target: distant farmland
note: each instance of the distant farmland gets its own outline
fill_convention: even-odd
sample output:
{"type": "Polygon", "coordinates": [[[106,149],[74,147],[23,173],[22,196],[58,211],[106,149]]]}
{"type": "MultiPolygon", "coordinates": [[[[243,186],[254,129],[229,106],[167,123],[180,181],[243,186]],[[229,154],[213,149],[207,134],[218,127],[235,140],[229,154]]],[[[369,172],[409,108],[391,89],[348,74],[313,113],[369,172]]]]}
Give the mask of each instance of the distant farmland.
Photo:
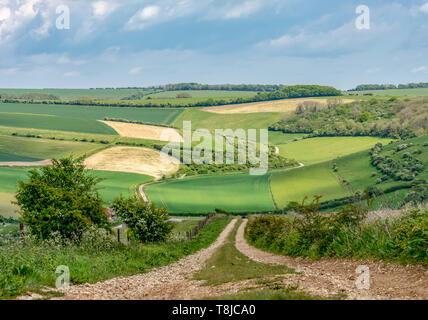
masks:
{"type": "MultiPolygon", "coordinates": [[[[86,89],[4,89],[0,88],[0,93],[5,93],[11,95],[16,95],[18,96],[27,93],[32,93],[51,94],[57,96],[61,99],[66,100],[75,100],[82,96],[86,96],[90,97],[94,99],[121,99],[125,97],[129,96],[138,92],[142,92],[144,90],[134,89],[92,89],[94,90],[86,89]]],[[[144,92],[150,93],[154,91],[153,90],[144,92]]]]}
{"type": "Polygon", "coordinates": [[[175,213],[208,213],[212,212],[217,208],[223,209],[230,212],[261,211],[269,211],[275,209],[270,192],[269,185],[269,175],[259,176],[253,176],[246,174],[233,174],[229,175],[223,175],[188,178],[159,184],[149,185],[146,189],[148,197],[156,204],[163,207],[167,206],[170,212],[175,213]]]}
{"type": "Polygon", "coordinates": [[[112,118],[118,118],[164,124],[169,124],[183,111],[178,109],[141,108],[131,107],[107,107],[91,106],[69,105],[55,105],[33,104],[5,103],[0,104],[0,113],[28,114],[32,115],[36,114],[41,115],[49,115],[67,118],[98,120],[103,120],[107,117],[112,118]]]}
{"type": "Polygon", "coordinates": [[[81,142],[60,141],[41,139],[32,139],[21,137],[4,136],[0,135],[0,162],[21,161],[36,161],[63,157],[72,154],[75,156],[81,156],[86,154],[90,154],[96,151],[103,150],[104,146],[100,144],[85,143],[81,142]]]}

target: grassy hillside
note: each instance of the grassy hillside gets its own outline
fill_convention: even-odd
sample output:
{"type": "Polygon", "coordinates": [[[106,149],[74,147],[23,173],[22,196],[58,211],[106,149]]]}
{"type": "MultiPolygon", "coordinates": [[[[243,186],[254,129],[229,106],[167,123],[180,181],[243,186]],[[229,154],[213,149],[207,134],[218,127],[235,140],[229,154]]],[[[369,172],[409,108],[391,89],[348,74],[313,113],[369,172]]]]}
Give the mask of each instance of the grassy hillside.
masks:
{"type": "MultiPolygon", "coordinates": [[[[11,95],[17,95],[19,96],[26,93],[32,93],[51,94],[57,96],[61,99],[66,100],[73,100],[77,99],[81,96],[88,96],[94,99],[121,99],[137,92],[141,92],[144,90],[128,89],[96,89],[92,90],[88,89],[4,89],[0,88],[0,93],[5,93],[11,95]]],[[[152,90],[146,92],[150,93],[152,90]]]]}
{"type": "Polygon", "coordinates": [[[275,173],[271,176],[271,188],[274,200],[278,208],[281,209],[288,205],[289,202],[296,201],[301,202],[306,195],[310,200],[314,196],[318,195],[323,196],[322,201],[340,198],[350,195],[348,190],[340,184],[338,177],[333,172],[331,168],[331,162],[325,162],[309,166],[275,173]]]}
{"type": "Polygon", "coordinates": [[[62,157],[67,156],[71,153],[76,156],[80,156],[93,153],[106,147],[102,146],[104,145],[89,143],[64,141],[60,141],[43,139],[27,138],[11,136],[6,136],[0,135],[0,162],[7,161],[35,161],[62,157]]]}
{"type": "Polygon", "coordinates": [[[172,124],[172,125],[181,129],[184,121],[192,121],[192,129],[204,128],[210,130],[227,128],[236,129],[240,128],[247,129],[267,129],[269,125],[277,121],[281,117],[281,113],[264,113],[242,114],[216,114],[200,110],[201,109],[187,109],[176,118],[172,124]]]}
{"type": "MultiPolygon", "coordinates": [[[[97,177],[104,179],[98,186],[101,196],[107,205],[110,203],[121,194],[126,197],[132,195],[137,185],[149,182],[153,180],[153,178],[149,176],[138,174],[117,172],[97,171],[90,171],[97,177]]],[[[17,208],[10,203],[14,198],[14,193],[16,192],[17,182],[20,180],[26,181],[28,177],[27,171],[28,173],[29,168],[18,168],[0,167],[0,215],[5,216],[17,216],[14,212],[17,208]]]]}
{"type": "Polygon", "coordinates": [[[145,175],[139,174],[119,172],[101,171],[91,171],[96,176],[104,180],[98,184],[99,191],[103,199],[106,204],[110,204],[114,199],[122,194],[125,198],[135,194],[135,191],[140,184],[142,184],[153,181],[153,177],[145,175]]]}
{"type": "Polygon", "coordinates": [[[279,144],[280,153],[283,157],[294,159],[307,165],[319,163],[327,161],[360,151],[369,149],[379,142],[386,144],[393,140],[389,139],[385,139],[374,137],[322,137],[318,138],[306,139],[286,144],[279,144]]]}
{"type": "Polygon", "coordinates": [[[158,184],[150,185],[146,187],[146,192],[150,200],[161,206],[167,206],[170,212],[175,213],[204,213],[213,212],[217,207],[231,212],[260,211],[265,211],[274,210],[274,206],[269,188],[269,175],[259,176],[253,176],[246,174],[237,174],[235,175],[224,175],[189,178],[158,184]]]}
{"type": "Polygon", "coordinates": [[[0,126],[6,126],[24,128],[29,128],[49,130],[67,131],[74,132],[82,132],[100,134],[117,134],[113,129],[101,122],[93,120],[80,118],[70,118],[48,115],[25,114],[17,113],[1,113],[0,122],[0,126]]]}
{"type": "MultiPolygon", "coordinates": [[[[69,105],[55,105],[33,104],[9,103],[0,103],[0,112],[3,118],[4,113],[15,114],[42,115],[58,116],[64,118],[95,120],[104,120],[106,117],[111,118],[118,118],[164,124],[168,124],[172,122],[178,114],[180,114],[183,110],[175,109],[143,108],[129,107],[109,107],[91,106],[69,105]]],[[[71,131],[78,131],[76,130],[68,130],[71,131]]],[[[8,125],[6,124],[0,124],[1,125],[8,125]]]]}

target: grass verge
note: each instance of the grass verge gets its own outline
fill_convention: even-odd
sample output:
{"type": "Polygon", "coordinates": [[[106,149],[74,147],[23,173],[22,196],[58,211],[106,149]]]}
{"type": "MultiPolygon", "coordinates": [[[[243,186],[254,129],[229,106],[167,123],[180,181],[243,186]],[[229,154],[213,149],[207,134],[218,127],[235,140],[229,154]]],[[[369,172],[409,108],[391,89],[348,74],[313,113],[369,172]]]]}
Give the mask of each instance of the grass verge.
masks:
{"type": "Polygon", "coordinates": [[[219,248],[207,262],[206,266],[194,275],[196,280],[205,280],[205,285],[215,285],[242,280],[262,278],[268,276],[278,275],[286,273],[294,273],[294,271],[286,266],[265,264],[253,261],[238,251],[235,246],[235,239],[237,230],[242,220],[239,220],[223,246],[219,248]]]}
{"type": "Polygon", "coordinates": [[[15,237],[0,236],[0,299],[6,299],[15,297],[29,291],[37,291],[44,287],[54,286],[57,275],[55,271],[58,266],[64,265],[69,267],[71,284],[93,283],[120,276],[127,276],[148,272],[153,268],[169,264],[183,257],[208,246],[215,241],[221,232],[231,219],[227,217],[217,217],[212,219],[196,237],[187,242],[179,241],[155,244],[142,244],[134,243],[128,246],[106,239],[104,232],[96,232],[88,233],[80,244],[70,243],[64,245],[57,242],[53,239],[43,242],[36,241],[27,236],[22,240],[15,237]]]}

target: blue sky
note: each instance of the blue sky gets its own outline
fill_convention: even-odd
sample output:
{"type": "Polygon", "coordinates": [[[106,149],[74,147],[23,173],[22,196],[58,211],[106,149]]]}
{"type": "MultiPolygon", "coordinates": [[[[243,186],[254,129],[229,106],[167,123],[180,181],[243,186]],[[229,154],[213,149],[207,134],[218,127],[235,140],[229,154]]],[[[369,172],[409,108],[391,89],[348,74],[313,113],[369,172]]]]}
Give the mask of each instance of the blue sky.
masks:
{"type": "Polygon", "coordinates": [[[391,83],[428,82],[428,0],[357,0],[331,0],[327,1],[305,0],[121,0],[0,0],[0,87],[58,88],[112,87],[145,86],[181,82],[218,83],[317,84],[332,85],[341,89],[348,89],[362,83],[391,83]],[[355,24],[357,18],[356,7],[366,5],[370,10],[370,29],[359,30],[355,24]],[[70,29],[58,29],[55,24],[58,16],[56,9],[65,4],[70,10],[70,29]]]}

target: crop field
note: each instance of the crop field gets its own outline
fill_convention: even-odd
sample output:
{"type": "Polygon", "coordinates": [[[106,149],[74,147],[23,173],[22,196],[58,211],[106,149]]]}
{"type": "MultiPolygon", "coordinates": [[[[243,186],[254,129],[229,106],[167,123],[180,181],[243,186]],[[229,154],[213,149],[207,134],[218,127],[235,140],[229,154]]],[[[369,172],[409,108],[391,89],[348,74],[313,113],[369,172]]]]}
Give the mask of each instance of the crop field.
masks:
{"type": "Polygon", "coordinates": [[[102,146],[104,145],[97,144],[78,142],[61,141],[41,139],[27,138],[0,135],[0,162],[23,161],[36,161],[63,157],[72,154],[75,156],[81,156],[87,154],[91,154],[106,147],[102,146]]]}
{"type": "Polygon", "coordinates": [[[387,144],[393,140],[389,139],[385,139],[374,137],[323,137],[319,138],[311,138],[285,144],[279,144],[280,153],[283,157],[294,159],[307,165],[319,163],[327,161],[364,150],[369,149],[379,142],[387,144]]]}
{"type": "Polygon", "coordinates": [[[272,174],[271,181],[271,188],[274,200],[278,208],[283,208],[293,201],[301,202],[306,195],[311,202],[314,196],[322,196],[322,201],[330,200],[347,196],[349,192],[345,187],[341,185],[338,178],[333,172],[331,168],[331,162],[325,162],[314,165],[285,171],[272,174]]]}
{"type": "MultiPolygon", "coordinates": [[[[114,172],[93,170],[92,173],[97,177],[103,179],[98,185],[101,196],[106,204],[110,204],[114,199],[122,194],[125,197],[135,194],[136,187],[141,184],[149,182],[153,180],[153,177],[139,174],[118,172],[114,172]]],[[[0,215],[5,216],[17,216],[14,212],[17,208],[10,203],[14,198],[14,193],[16,192],[17,182],[20,180],[26,181],[28,177],[27,173],[29,169],[25,168],[18,168],[0,167],[0,215]]]]}
{"type": "Polygon", "coordinates": [[[234,129],[242,128],[245,129],[267,129],[269,125],[279,120],[281,113],[263,113],[241,114],[217,114],[204,111],[198,108],[187,109],[178,116],[172,124],[175,127],[182,129],[183,121],[191,121],[192,125],[192,130],[202,128],[210,130],[227,128],[234,129]]]}
{"type": "MultiPolygon", "coordinates": [[[[179,109],[140,108],[134,107],[111,107],[91,106],[69,105],[55,105],[33,104],[5,103],[0,103],[0,109],[1,119],[5,113],[16,115],[22,114],[30,116],[39,115],[57,116],[63,118],[97,120],[104,120],[106,117],[111,118],[117,118],[163,124],[169,124],[183,111],[179,109]]],[[[71,131],[78,131],[76,130],[68,130],[71,131]]],[[[5,120],[3,123],[7,123],[5,120]]]]}
{"type": "MultiPolygon", "coordinates": [[[[66,100],[75,100],[82,96],[86,96],[90,97],[94,99],[121,99],[144,90],[139,89],[76,89],[4,89],[0,88],[0,93],[5,93],[11,95],[21,95],[27,93],[32,93],[51,94],[57,96],[61,99],[66,100]]],[[[152,90],[146,92],[150,93],[152,90]]]]}
{"type": "Polygon", "coordinates": [[[284,133],[280,131],[269,131],[269,141],[271,144],[278,145],[283,145],[287,143],[293,142],[295,140],[299,140],[303,138],[307,134],[297,133],[284,133]]]}
{"type": "Polygon", "coordinates": [[[149,198],[155,203],[160,206],[167,207],[171,213],[209,213],[218,208],[231,212],[253,212],[274,210],[274,206],[270,192],[269,185],[269,175],[259,176],[251,176],[247,174],[238,174],[234,175],[228,175],[208,176],[182,179],[164,183],[149,185],[145,190],[149,198]]]}
{"type": "Polygon", "coordinates": [[[101,122],[93,120],[80,118],[70,118],[48,115],[25,114],[15,113],[7,113],[1,112],[0,125],[5,126],[51,130],[78,132],[101,134],[116,134],[116,132],[110,127],[101,122]]]}
{"type": "Polygon", "coordinates": [[[106,204],[110,204],[115,198],[121,195],[125,197],[128,197],[135,194],[138,186],[141,184],[147,183],[152,181],[153,177],[145,175],[132,173],[118,172],[103,171],[93,170],[92,173],[97,177],[103,179],[98,185],[99,191],[103,199],[106,204]]]}

